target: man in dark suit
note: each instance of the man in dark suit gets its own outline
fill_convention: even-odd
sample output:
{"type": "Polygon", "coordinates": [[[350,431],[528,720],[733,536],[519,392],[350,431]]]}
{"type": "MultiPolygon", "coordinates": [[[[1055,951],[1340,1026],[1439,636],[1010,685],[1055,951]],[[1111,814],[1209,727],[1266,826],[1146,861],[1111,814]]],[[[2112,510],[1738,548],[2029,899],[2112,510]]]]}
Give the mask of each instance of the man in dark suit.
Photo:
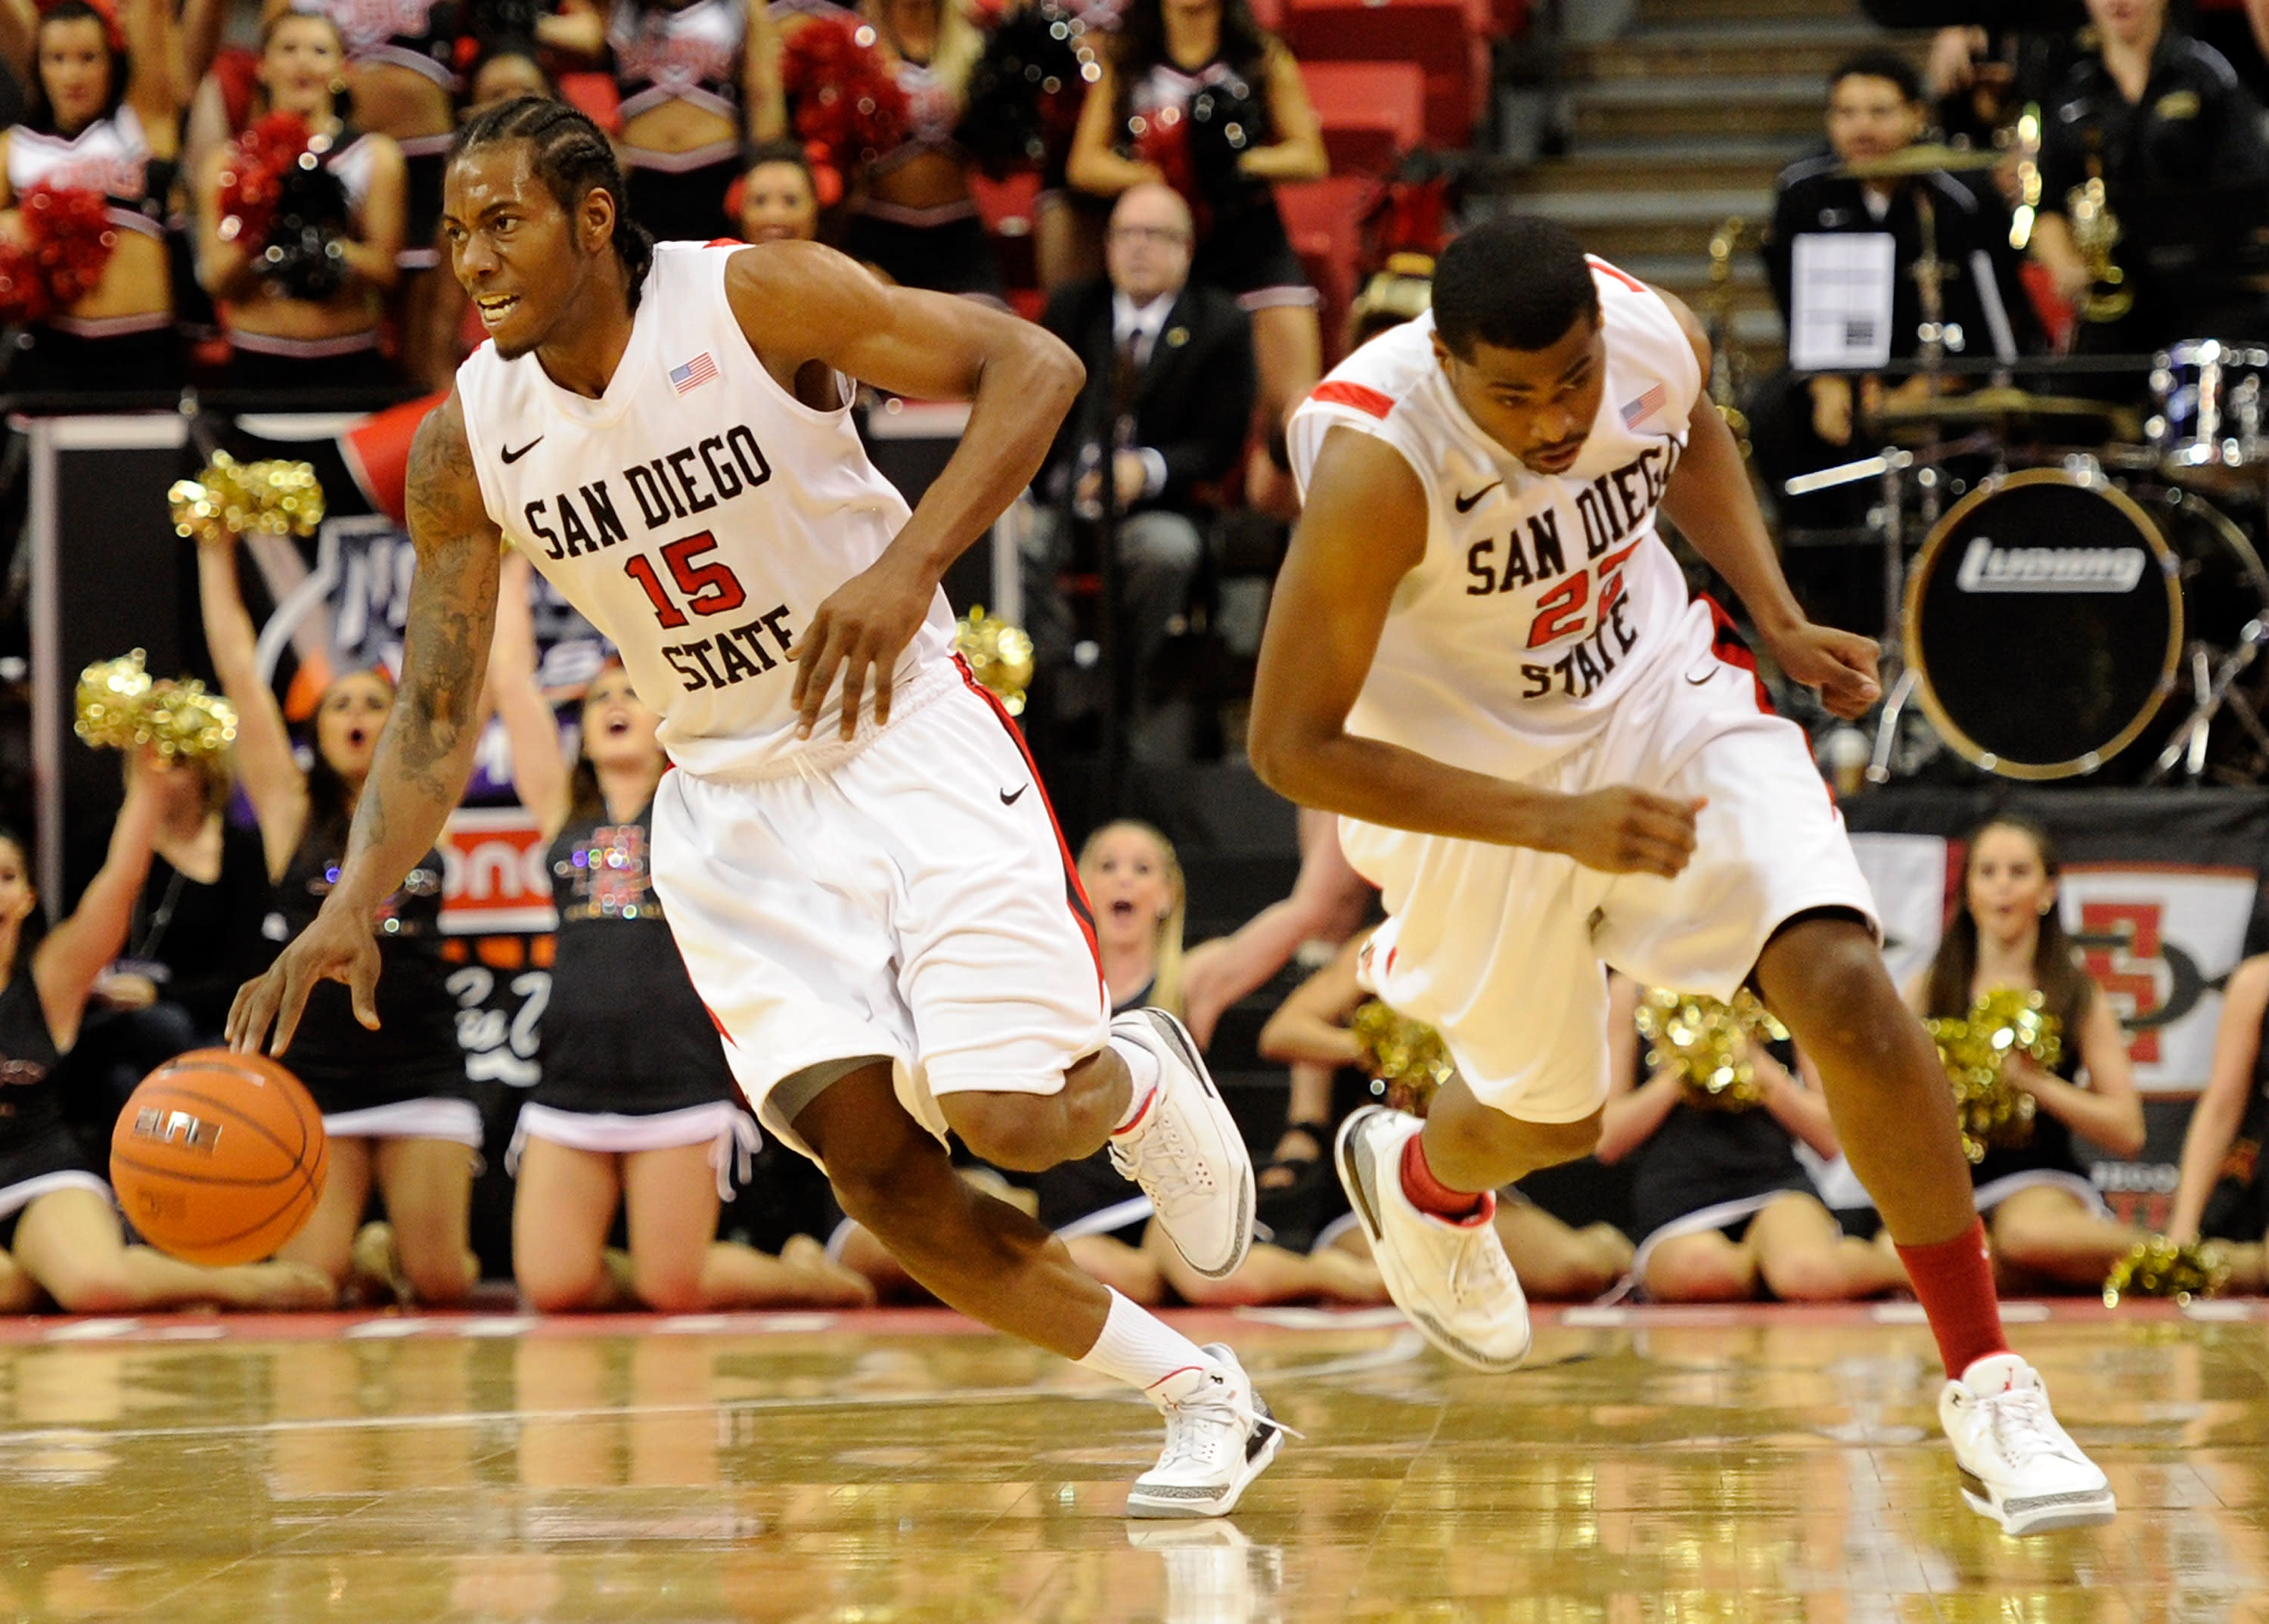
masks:
{"type": "Polygon", "coordinates": [[[1157,654],[1187,608],[1211,511],[1202,488],[1232,469],[1246,439],[1256,387],[1248,318],[1229,294],[1188,282],[1194,235],[1188,206],[1170,187],[1145,183],[1123,193],[1112,211],[1106,243],[1106,275],[1059,288],[1042,319],[1049,330],[1075,348],[1087,367],[1087,385],[1061,427],[1036,485],[1040,514],[1025,543],[1026,616],[1042,666],[1058,668],[1070,653],[1073,624],[1056,578],[1071,556],[1075,525],[1086,524],[1114,537],[1119,575],[1119,634],[1135,707],[1134,749],[1141,757],[1178,755],[1174,743],[1143,724],[1157,654]]]}

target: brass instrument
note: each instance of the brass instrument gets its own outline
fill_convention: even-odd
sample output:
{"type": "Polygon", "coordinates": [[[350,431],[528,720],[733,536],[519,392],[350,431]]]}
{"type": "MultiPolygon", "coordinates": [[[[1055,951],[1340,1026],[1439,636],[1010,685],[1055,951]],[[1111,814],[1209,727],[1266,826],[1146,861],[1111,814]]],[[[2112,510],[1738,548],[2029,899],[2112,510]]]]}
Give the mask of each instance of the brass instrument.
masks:
{"type": "Polygon", "coordinates": [[[1732,342],[1733,259],[1748,228],[1744,218],[1737,215],[1726,218],[1711,238],[1708,247],[1710,264],[1706,286],[1700,300],[1705,327],[1711,346],[1712,361],[1709,388],[1710,399],[1733,435],[1745,461],[1751,452],[1747,417],[1737,404],[1747,364],[1732,342]]]}
{"type": "Polygon", "coordinates": [[[2133,291],[2126,286],[2124,269],[2114,260],[2113,250],[2125,235],[2120,222],[2107,203],[2105,186],[2097,162],[2091,158],[2089,180],[2066,193],[2066,218],[2073,240],[2091,277],[2091,286],[2078,304],[2080,318],[2095,324],[2114,321],[2127,314],[2133,306],[2133,291]]]}
{"type": "Polygon", "coordinates": [[[2042,180],[2039,164],[2042,123],[2038,103],[2028,103],[2008,132],[2009,149],[2015,157],[2019,197],[2012,213],[2009,243],[2012,249],[2023,253],[2029,245],[2042,196],[2042,180]]]}

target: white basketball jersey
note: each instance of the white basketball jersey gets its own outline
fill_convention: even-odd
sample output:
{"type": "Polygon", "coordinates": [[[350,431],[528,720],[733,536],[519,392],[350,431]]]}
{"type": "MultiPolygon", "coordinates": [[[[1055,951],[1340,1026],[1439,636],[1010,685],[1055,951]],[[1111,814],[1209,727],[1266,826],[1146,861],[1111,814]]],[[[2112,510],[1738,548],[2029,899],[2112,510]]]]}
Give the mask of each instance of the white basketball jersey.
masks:
{"type": "Polygon", "coordinates": [[[1426,553],[1396,589],[1371,670],[1348,720],[1349,732],[1410,748],[1438,760],[1506,778],[1530,775],[1585,741],[1603,725],[1610,708],[1670,649],[1689,595],[1681,569],[1656,533],[1656,516],[1667,481],[1682,451],[1703,380],[1692,346],[1668,306],[1642,284],[1594,258],[1608,363],[1601,404],[1578,462],[1563,476],[1537,475],[1482,432],[1459,405],[1434,352],[1431,314],[1383,334],[1341,363],[1296,411],[1289,429],[1292,466],[1304,494],[1328,432],[1344,425],[1382,439],[1406,457],[1427,491],[1430,513],[1426,553]]]}
{"type": "MultiPolygon", "coordinates": [[[[572,604],[617,646],[641,700],[664,717],[659,736],[673,762],[705,777],[762,778],[787,767],[794,753],[835,739],[841,710],[832,695],[809,745],[795,741],[789,650],[827,595],[877,559],[909,518],[908,504],[868,461],[846,408],[813,410],[780,387],[756,358],[727,301],[723,277],[733,253],[765,250],[666,242],[656,247],[628,345],[603,395],[595,401],[558,388],[532,354],[507,362],[485,343],[459,368],[457,386],[476,469],[489,514],[572,604]]],[[[950,656],[954,624],[942,591],[894,674],[898,684],[950,656]]]]}

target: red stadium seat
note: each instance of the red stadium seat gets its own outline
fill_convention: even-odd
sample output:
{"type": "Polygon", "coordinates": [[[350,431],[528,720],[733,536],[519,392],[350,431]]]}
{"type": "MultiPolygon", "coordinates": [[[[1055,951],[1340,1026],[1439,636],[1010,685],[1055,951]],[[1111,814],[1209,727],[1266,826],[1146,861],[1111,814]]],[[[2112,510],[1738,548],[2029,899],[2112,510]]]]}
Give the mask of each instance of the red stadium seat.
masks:
{"type": "Polygon", "coordinates": [[[1408,61],[1372,63],[1304,62],[1301,65],[1309,96],[1321,121],[1326,146],[1334,171],[1386,174],[1401,155],[1422,144],[1424,137],[1425,81],[1423,69],[1408,61]]]}
{"type": "Polygon", "coordinates": [[[1284,38],[1301,62],[1410,62],[1421,67],[1425,79],[1425,133],[1430,143],[1450,147],[1465,145],[1488,83],[1488,0],[1294,0],[1285,19],[1284,38]]]}
{"type": "Polygon", "coordinates": [[[1282,34],[1286,0],[1251,0],[1251,9],[1256,22],[1267,33],[1282,34]]]}
{"type": "Polygon", "coordinates": [[[972,195],[988,235],[992,238],[1005,284],[1012,290],[1038,286],[1034,231],[1040,177],[1030,172],[1019,172],[1000,181],[974,171],[970,181],[972,195]]]}
{"type": "Polygon", "coordinates": [[[1278,185],[1275,194],[1288,234],[1308,277],[1323,299],[1320,318],[1326,365],[1334,363],[1342,352],[1347,314],[1356,289],[1356,269],[1362,255],[1362,221],[1380,196],[1379,182],[1361,175],[1335,175],[1320,181],[1278,185]]]}

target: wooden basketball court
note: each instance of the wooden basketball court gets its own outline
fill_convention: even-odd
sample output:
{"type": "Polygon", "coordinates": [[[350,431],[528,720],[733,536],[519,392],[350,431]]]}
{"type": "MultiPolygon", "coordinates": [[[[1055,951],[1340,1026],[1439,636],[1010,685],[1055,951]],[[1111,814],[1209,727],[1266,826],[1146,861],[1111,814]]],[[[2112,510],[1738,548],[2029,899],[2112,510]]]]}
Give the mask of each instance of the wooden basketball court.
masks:
{"type": "Polygon", "coordinates": [[[1961,1506],[1950,1453],[1935,1429],[1933,1345],[1912,1308],[1541,1311],[1533,1367],[1502,1379],[1461,1372],[1381,1315],[1179,1315],[1194,1337],[1233,1340],[1278,1414],[1303,1433],[1224,1524],[1127,1523],[1126,1483],[1156,1457],[1160,1430],[1149,1407],[1081,1371],[940,1312],[539,1320],[516,1316],[0,1321],[0,1620],[2216,1620],[2269,1618],[2269,1303],[2087,1305],[2012,1305],[2014,1338],[2044,1371],[2067,1427],[2110,1473],[2123,1511],[2111,1526],[2013,1541],[1961,1506]]]}

